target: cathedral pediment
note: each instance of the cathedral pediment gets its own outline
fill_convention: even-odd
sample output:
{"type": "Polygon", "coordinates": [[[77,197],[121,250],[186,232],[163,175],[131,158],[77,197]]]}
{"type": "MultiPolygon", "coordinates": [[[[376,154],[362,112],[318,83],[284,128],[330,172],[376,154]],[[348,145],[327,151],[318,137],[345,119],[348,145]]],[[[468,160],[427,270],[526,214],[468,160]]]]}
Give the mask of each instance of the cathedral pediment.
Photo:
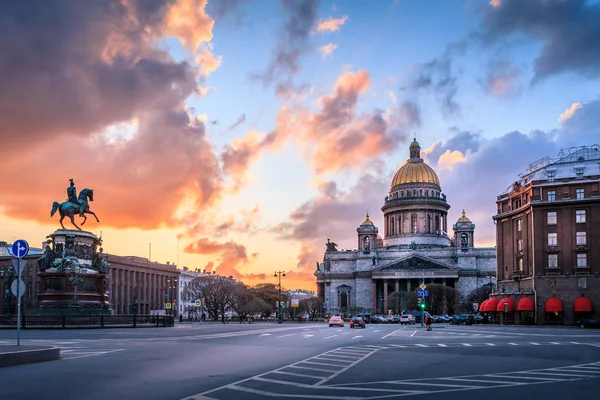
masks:
{"type": "Polygon", "coordinates": [[[373,270],[374,271],[384,272],[407,271],[437,270],[442,271],[458,271],[459,268],[431,258],[421,255],[413,254],[401,259],[391,261],[381,265],[373,270]]]}

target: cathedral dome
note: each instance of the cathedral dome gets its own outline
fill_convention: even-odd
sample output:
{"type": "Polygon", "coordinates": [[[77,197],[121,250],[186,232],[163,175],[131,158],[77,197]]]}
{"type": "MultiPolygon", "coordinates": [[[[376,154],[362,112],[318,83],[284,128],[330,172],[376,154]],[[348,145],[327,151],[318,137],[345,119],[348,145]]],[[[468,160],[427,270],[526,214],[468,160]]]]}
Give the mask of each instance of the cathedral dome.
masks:
{"type": "Polygon", "coordinates": [[[439,179],[435,171],[420,158],[420,144],[414,139],[409,148],[410,154],[410,159],[400,168],[399,168],[394,177],[392,182],[391,187],[398,185],[413,183],[431,183],[439,186],[440,184],[439,179]]]}
{"type": "Polygon", "coordinates": [[[369,216],[367,212],[366,217],[365,221],[360,225],[363,226],[367,225],[371,226],[374,226],[373,222],[369,219],[369,216]]]}
{"type": "Polygon", "coordinates": [[[471,221],[466,215],[464,210],[462,211],[462,215],[457,221],[458,223],[465,222],[471,222],[471,221]]]}

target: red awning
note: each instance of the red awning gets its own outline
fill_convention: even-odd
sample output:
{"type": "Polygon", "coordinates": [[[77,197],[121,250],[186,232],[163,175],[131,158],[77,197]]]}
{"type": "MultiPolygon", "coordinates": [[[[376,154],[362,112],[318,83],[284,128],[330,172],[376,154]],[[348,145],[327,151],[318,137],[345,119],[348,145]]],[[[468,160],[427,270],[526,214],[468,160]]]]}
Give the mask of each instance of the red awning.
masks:
{"type": "Polygon", "coordinates": [[[497,298],[492,298],[487,301],[486,306],[485,312],[495,312],[499,301],[497,298]]]}
{"type": "Polygon", "coordinates": [[[592,305],[591,301],[587,298],[583,297],[578,297],[575,301],[573,305],[574,312],[591,312],[592,310],[592,305]]]}
{"type": "Polygon", "coordinates": [[[485,312],[486,303],[490,300],[485,300],[480,304],[479,309],[478,311],[481,312],[485,312]]]}
{"type": "Polygon", "coordinates": [[[548,312],[562,312],[563,310],[563,306],[562,302],[559,298],[553,297],[547,300],[545,304],[545,311],[548,312]]]}
{"type": "Polygon", "coordinates": [[[535,309],[535,305],[534,301],[530,298],[522,298],[518,303],[517,307],[517,311],[534,311],[535,309]]]}
{"type": "Polygon", "coordinates": [[[504,312],[505,310],[505,302],[507,305],[507,312],[514,312],[515,308],[515,304],[513,300],[510,298],[503,298],[502,300],[498,302],[498,304],[496,308],[496,311],[500,312],[504,312]]]}

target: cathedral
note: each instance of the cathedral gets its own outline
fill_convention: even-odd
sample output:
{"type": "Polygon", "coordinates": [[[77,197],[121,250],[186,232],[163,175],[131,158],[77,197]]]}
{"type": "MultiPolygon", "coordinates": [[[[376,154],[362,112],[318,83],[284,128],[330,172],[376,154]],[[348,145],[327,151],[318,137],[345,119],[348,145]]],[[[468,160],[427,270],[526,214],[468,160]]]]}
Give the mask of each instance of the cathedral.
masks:
{"type": "Polygon", "coordinates": [[[357,228],[357,250],[338,250],[337,245],[329,240],[322,263],[318,263],[316,272],[318,297],[323,300],[326,311],[332,313],[353,311],[387,313],[389,296],[396,292],[402,297],[422,284],[441,284],[456,288],[461,295],[468,295],[472,290],[491,283],[496,270],[496,248],[475,248],[474,236],[475,224],[468,218],[463,209],[462,215],[453,226],[453,236],[449,236],[447,216],[450,206],[441,188],[437,174],[420,156],[420,144],[414,139],[409,148],[410,158],[397,171],[392,181],[390,190],[381,209],[384,216],[383,239],[369,216],[357,228]]]}

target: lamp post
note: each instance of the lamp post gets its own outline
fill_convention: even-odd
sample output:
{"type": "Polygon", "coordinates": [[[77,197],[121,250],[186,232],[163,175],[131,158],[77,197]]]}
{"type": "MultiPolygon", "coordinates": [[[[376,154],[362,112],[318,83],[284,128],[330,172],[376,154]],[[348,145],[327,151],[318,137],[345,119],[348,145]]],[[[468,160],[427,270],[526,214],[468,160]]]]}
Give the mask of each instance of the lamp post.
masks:
{"type": "Polygon", "coordinates": [[[174,308],[178,306],[178,305],[175,294],[175,290],[177,289],[177,279],[173,278],[169,278],[168,281],[168,295],[170,299],[171,303],[171,312],[170,310],[171,315],[175,316],[175,312],[174,308]]]}
{"type": "Polygon", "coordinates": [[[487,276],[489,279],[490,295],[493,291],[493,286],[492,279],[495,275],[495,273],[490,271],[488,273],[487,271],[487,276]]]}
{"type": "Polygon", "coordinates": [[[278,286],[279,290],[278,295],[278,323],[281,324],[282,322],[282,301],[281,293],[282,289],[281,282],[281,278],[286,276],[284,271],[276,271],[274,275],[274,277],[278,277],[278,286]]]}
{"type": "Polygon", "coordinates": [[[16,273],[12,267],[8,267],[6,268],[0,269],[0,279],[3,283],[4,294],[3,295],[4,309],[3,314],[12,315],[12,309],[11,305],[12,301],[12,295],[10,289],[10,285],[15,277],[16,277],[16,273]]]}
{"type": "Polygon", "coordinates": [[[77,291],[78,287],[84,281],[86,273],[87,273],[87,269],[78,266],[68,267],[67,271],[68,279],[69,283],[73,286],[74,290],[74,300],[72,304],[74,306],[78,306],[79,304],[77,300],[77,291]]]}

